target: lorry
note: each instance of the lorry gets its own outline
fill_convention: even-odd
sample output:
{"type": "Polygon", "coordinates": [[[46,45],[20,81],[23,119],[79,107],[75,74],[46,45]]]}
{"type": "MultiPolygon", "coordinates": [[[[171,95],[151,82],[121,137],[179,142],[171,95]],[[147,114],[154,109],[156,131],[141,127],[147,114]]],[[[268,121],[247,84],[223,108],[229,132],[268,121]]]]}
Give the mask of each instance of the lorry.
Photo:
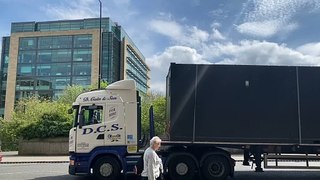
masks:
{"type": "MultiPolygon", "coordinates": [[[[165,177],[172,180],[213,179],[221,180],[234,175],[235,162],[231,155],[230,150],[244,150],[244,163],[251,161],[256,164],[256,172],[262,172],[262,161],[265,168],[303,168],[291,166],[279,167],[278,160],[297,160],[306,162],[305,168],[320,168],[309,163],[310,161],[319,160],[320,144],[320,132],[318,128],[320,124],[320,67],[286,66],[228,65],[181,64],[171,63],[166,81],[167,137],[163,139],[161,150],[159,154],[163,160],[165,177]],[[270,161],[276,160],[276,165],[270,165],[270,161]]],[[[70,130],[69,143],[70,159],[69,174],[91,174],[100,179],[117,179],[123,174],[132,173],[136,160],[142,156],[141,149],[146,148],[146,138],[141,132],[141,99],[136,89],[134,80],[122,80],[109,85],[103,90],[97,90],[80,94],[73,104],[74,119],[74,127],[70,130]]],[[[150,111],[150,136],[154,135],[152,111],[150,111]]]]}

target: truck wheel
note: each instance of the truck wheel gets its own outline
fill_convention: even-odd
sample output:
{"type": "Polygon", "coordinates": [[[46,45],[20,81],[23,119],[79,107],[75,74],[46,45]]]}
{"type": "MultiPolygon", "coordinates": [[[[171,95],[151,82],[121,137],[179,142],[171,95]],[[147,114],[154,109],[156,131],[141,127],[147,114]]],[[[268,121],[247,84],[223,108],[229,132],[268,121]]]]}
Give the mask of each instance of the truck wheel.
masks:
{"type": "Polygon", "coordinates": [[[195,162],[191,155],[185,154],[177,154],[168,158],[167,169],[168,167],[168,175],[171,180],[192,180],[196,175],[196,173],[197,167],[195,162]]]}
{"type": "Polygon", "coordinates": [[[230,173],[230,165],[228,161],[225,157],[217,155],[212,155],[208,157],[207,157],[203,164],[201,168],[201,170],[203,177],[207,180],[213,180],[211,179],[220,180],[225,180],[230,173]]]}
{"type": "Polygon", "coordinates": [[[120,175],[120,167],[118,162],[115,158],[111,157],[103,157],[101,158],[100,158],[94,163],[93,168],[93,173],[94,177],[98,179],[111,180],[115,180],[119,179],[120,175]]]}

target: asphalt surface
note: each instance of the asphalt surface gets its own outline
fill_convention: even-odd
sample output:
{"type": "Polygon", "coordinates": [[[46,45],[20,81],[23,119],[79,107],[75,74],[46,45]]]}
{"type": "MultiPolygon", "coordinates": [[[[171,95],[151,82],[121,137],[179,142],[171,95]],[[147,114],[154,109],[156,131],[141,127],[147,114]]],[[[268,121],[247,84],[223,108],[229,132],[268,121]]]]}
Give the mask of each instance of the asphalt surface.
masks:
{"type": "MultiPolygon", "coordinates": [[[[68,163],[33,163],[31,164],[0,164],[0,180],[57,180],[79,180],[94,179],[89,177],[84,177],[72,176],[68,175],[68,163]]],[[[236,172],[234,178],[230,178],[227,180],[320,180],[320,170],[309,171],[301,170],[266,170],[262,173],[258,173],[254,172],[250,167],[246,166],[242,166],[239,162],[236,167],[236,172]]],[[[128,177],[129,180],[134,178],[128,177]]]]}

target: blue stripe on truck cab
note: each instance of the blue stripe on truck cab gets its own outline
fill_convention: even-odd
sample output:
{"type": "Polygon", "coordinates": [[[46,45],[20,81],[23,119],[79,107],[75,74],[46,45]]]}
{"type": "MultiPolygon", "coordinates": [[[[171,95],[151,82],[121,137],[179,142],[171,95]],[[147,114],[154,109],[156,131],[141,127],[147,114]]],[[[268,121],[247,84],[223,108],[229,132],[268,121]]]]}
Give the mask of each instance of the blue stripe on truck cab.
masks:
{"type": "Polygon", "coordinates": [[[125,156],[127,151],[127,147],[125,146],[111,146],[113,147],[107,146],[109,147],[98,147],[94,148],[91,152],[87,153],[70,153],[70,160],[74,160],[74,166],[69,165],[69,173],[74,174],[91,174],[90,169],[95,161],[100,157],[104,156],[109,155],[116,157],[116,158],[122,166],[122,168],[125,173],[126,169],[126,163],[125,156]]]}

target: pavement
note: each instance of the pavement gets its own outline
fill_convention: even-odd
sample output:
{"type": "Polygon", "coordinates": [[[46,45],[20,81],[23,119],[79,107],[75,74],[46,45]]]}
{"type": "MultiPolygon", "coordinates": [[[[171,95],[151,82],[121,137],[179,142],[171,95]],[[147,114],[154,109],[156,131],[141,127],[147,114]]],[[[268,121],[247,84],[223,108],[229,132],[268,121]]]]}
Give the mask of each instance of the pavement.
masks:
{"type": "MultiPolygon", "coordinates": [[[[6,164],[33,163],[69,163],[69,156],[22,156],[18,155],[18,151],[11,151],[9,152],[0,152],[1,155],[3,156],[1,161],[0,164],[6,164]]],[[[243,158],[243,156],[241,155],[232,155],[232,158],[236,160],[238,162],[242,162],[243,158]]]]}
{"type": "Polygon", "coordinates": [[[9,164],[28,163],[69,163],[69,156],[20,156],[18,155],[18,151],[12,151],[8,152],[0,152],[0,155],[3,155],[2,160],[0,163],[1,164],[9,164]]]}

